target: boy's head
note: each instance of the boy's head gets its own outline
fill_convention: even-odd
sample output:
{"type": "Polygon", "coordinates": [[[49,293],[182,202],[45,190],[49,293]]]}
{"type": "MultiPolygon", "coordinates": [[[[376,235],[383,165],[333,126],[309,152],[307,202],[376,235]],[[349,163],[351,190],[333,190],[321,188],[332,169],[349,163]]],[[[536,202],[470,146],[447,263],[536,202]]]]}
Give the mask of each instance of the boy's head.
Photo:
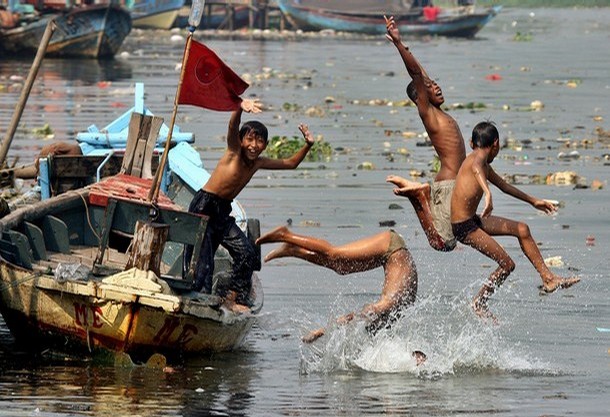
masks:
{"type": "MultiPolygon", "coordinates": [[[[436,106],[440,106],[444,103],[444,99],[441,88],[435,81],[425,77],[424,81],[427,92],[428,97],[430,103],[436,106]]],[[[415,103],[417,103],[418,93],[414,81],[412,81],[407,85],[406,92],[408,97],[415,103]]]]}
{"type": "Polygon", "coordinates": [[[488,121],[484,121],[477,124],[474,128],[472,134],[472,140],[471,138],[473,148],[488,148],[493,146],[497,140],[499,144],[499,134],[497,129],[493,122],[488,121]]]}
{"type": "Polygon", "coordinates": [[[240,139],[242,142],[246,135],[249,135],[261,138],[266,145],[268,141],[268,130],[264,124],[258,121],[249,121],[244,123],[240,129],[239,134],[240,139]]]}
{"type": "Polygon", "coordinates": [[[415,103],[417,99],[417,91],[415,85],[413,81],[412,81],[407,85],[406,92],[408,97],[415,103]]]}
{"type": "Polygon", "coordinates": [[[257,121],[249,121],[243,124],[239,132],[239,137],[241,142],[242,156],[246,159],[252,161],[256,160],[267,147],[268,139],[268,131],[265,125],[257,121]]]}

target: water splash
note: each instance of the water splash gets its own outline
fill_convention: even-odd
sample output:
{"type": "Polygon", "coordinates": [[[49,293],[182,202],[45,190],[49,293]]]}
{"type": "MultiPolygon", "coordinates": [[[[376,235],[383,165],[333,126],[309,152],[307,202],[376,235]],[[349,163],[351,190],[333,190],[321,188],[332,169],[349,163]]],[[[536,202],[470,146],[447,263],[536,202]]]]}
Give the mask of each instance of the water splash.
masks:
{"type": "Polygon", "coordinates": [[[357,370],[382,373],[405,373],[422,378],[437,378],[445,376],[455,376],[504,372],[510,373],[545,374],[552,372],[550,365],[530,355],[518,345],[508,343],[503,337],[503,327],[484,322],[476,317],[461,297],[445,300],[432,296],[418,302],[416,306],[409,309],[388,328],[381,329],[375,336],[368,333],[364,321],[358,321],[342,326],[330,323],[326,335],[311,345],[303,345],[301,351],[301,373],[329,373],[357,370]],[[412,353],[416,350],[422,350],[427,356],[426,362],[418,366],[412,353]],[[446,309],[439,314],[439,304],[446,309]]]}

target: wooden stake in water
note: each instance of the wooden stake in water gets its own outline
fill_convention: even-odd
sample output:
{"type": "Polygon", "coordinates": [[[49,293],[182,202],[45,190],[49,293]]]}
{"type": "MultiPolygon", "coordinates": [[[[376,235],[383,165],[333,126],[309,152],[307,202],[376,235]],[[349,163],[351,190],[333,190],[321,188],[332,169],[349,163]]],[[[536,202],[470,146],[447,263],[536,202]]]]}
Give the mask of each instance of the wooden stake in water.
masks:
{"type": "Polygon", "coordinates": [[[0,167],[2,167],[5,163],[6,156],[18,125],[35,79],[48,45],[56,27],[54,19],[50,19],[46,27],[31,68],[22,90],[20,98],[17,104],[11,121],[0,148],[0,167]]]}

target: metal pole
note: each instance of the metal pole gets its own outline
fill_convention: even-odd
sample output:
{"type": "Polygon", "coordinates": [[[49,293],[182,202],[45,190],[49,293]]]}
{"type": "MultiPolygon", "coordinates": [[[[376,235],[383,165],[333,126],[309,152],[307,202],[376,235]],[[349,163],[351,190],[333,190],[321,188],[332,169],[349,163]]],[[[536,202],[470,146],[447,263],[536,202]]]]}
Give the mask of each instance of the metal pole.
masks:
{"type": "Polygon", "coordinates": [[[35,58],[26,80],[9,126],[0,148],[0,167],[4,165],[6,157],[24,109],[39,68],[51,38],[56,28],[54,19],[51,19],[47,24],[46,28],[37,51],[35,58]]]}

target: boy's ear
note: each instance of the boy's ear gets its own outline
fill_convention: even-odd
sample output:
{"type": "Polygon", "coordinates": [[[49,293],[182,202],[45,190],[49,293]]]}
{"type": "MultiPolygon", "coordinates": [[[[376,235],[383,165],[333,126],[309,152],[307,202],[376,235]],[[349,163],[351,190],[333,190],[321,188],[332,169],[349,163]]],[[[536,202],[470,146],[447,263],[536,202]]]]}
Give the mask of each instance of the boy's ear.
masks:
{"type": "Polygon", "coordinates": [[[474,143],[472,139],[472,137],[469,142],[470,142],[470,148],[473,149],[474,149],[474,143]]]}

